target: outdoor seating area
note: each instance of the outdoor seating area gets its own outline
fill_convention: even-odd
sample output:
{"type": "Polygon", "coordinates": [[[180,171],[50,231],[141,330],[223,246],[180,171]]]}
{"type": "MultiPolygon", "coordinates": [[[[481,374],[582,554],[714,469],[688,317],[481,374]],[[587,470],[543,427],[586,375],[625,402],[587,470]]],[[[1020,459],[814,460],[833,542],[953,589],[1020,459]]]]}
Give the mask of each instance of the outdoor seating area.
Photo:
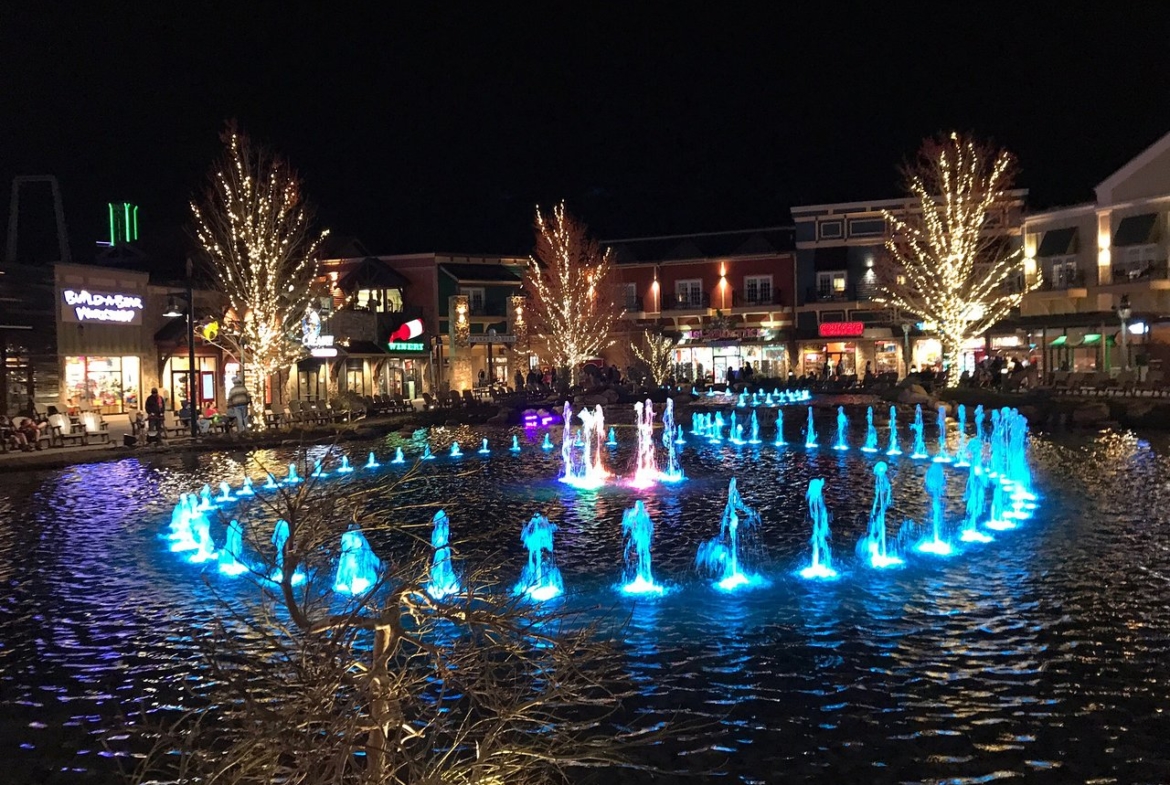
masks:
{"type": "Polygon", "coordinates": [[[1161,370],[1151,370],[1145,373],[1142,379],[1136,371],[1129,369],[1123,369],[1115,376],[1105,372],[1095,372],[1057,371],[1053,373],[1047,388],[1056,393],[1065,395],[1163,397],[1170,393],[1170,386],[1161,370]]]}

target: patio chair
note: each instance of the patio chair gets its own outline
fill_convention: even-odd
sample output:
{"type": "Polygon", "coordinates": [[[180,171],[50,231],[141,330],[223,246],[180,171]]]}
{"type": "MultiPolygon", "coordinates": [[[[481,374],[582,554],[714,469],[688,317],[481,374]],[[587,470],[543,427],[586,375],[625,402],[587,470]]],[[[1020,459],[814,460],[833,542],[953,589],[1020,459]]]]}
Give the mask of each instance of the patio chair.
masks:
{"type": "Polygon", "coordinates": [[[80,415],[81,423],[84,429],[87,440],[96,440],[109,443],[110,439],[110,435],[108,429],[108,424],[99,412],[85,412],[80,415]]]}
{"type": "Polygon", "coordinates": [[[66,415],[56,414],[48,417],[48,427],[44,430],[48,432],[50,446],[58,446],[63,447],[70,443],[85,444],[87,439],[85,427],[80,422],[74,423],[66,415]]]}

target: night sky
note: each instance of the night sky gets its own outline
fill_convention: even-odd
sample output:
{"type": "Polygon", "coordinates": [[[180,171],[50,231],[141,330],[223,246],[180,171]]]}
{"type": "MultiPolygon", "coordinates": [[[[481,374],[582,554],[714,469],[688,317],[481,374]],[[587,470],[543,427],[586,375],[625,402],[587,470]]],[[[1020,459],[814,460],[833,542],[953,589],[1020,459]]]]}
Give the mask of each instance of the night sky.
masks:
{"type": "MultiPolygon", "coordinates": [[[[956,127],[989,136],[1018,154],[1033,208],[1087,201],[1095,184],[1170,129],[1170,5],[1160,2],[1043,4],[1043,12],[1012,3],[867,4],[861,12],[839,3],[781,3],[764,15],[718,10],[681,14],[669,3],[639,4],[632,10],[578,2],[579,15],[545,3],[540,14],[502,4],[384,4],[371,15],[306,13],[252,2],[224,4],[69,4],[21,3],[0,12],[0,174],[6,191],[13,175],[53,173],[60,179],[76,258],[92,259],[93,241],[103,237],[105,202],[124,199],[140,204],[145,239],[173,241],[188,219],[186,202],[202,184],[228,117],[290,158],[300,171],[323,224],[339,234],[358,236],[375,254],[426,251],[525,253],[530,249],[532,206],[565,198],[602,239],[786,224],[789,205],[899,196],[896,167],[926,135],[956,127]]],[[[41,241],[30,217],[28,249],[41,241]]]]}

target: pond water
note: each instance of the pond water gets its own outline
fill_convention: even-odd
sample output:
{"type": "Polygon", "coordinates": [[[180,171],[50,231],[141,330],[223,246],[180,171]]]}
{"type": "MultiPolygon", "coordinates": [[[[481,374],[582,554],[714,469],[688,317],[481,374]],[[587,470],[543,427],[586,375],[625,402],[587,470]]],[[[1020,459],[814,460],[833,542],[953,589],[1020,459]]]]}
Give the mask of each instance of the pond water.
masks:
{"type": "MultiPolygon", "coordinates": [[[[874,457],[864,455],[856,425],[848,452],[798,447],[711,445],[689,436],[680,461],[687,481],[643,490],[620,485],[579,492],[557,481],[560,452],[540,450],[543,430],[520,436],[521,453],[508,452],[511,432],[468,429],[433,433],[436,456],[413,500],[446,507],[454,541],[472,531],[507,549],[500,576],[514,582],[525,559],[519,528],[537,511],[557,522],[556,548],[569,603],[607,608],[630,620],[625,635],[628,669],[642,689],[627,710],[660,719],[703,719],[707,729],[646,752],[648,762],[677,767],[692,759],[711,773],[688,781],[978,783],[1023,777],[1036,782],[1170,782],[1170,756],[1164,753],[1170,692],[1170,445],[1125,433],[1032,437],[1031,459],[1042,507],[1022,527],[947,559],[912,554],[903,570],[869,570],[853,555],[872,501],[874,457]],[[697,545],[716,534],[731,477],[747,503],[761,512],[766,587],[732,595],[716,590],[692,568],[697,545]],[[654,574],[671,589],[664,597],[630,599],[614,590],[620,578],[622,512],[641,499],[655,524],[654,574]],[[810,583],[794,573],[808,563],[807,485],[812,477],[824,477],[839,581],[810,583]],[[445,457],[452,437],[464,444],[462,459],[445,457]],[[491,439],[491,457],[475,453],[482,437],[491,439]]],[[[177,495],[223,479],[239,485],[248,455],[223,453],[137,457],[56,471],[0,475],[0,754],[8,764],[7,782],[116,782],[129,740],[106,738],[128,712],[171,709],[175,683],[199,683],[195,639],[209,627],[225,577],[208,581],[159,541],[177,495]]],[[[928,463],[890,458],[894,521],[928,514],[923,482],[928,463]]],[[[394,436],[343,447],[356,467],[374,449],[385,463],[404,442],[394,436]]],[[[634,463],[633,428],[617,428],[620,443],[606,458],[622,470],[634,463]]],[[[963,473],[948,468],[947,513],[954,520],[962,510],[963,473]]],[[[254,455],[270,466],[286,465],[294,453],[278,450],[254,455]]],[[[424,523],[436,508],[409,513],[424,523]]],[[[827,418],[817,429],[828,435],[835,425],[827,418]]],[[[348,482],[364,483],[360,468],[348,482]]]]}

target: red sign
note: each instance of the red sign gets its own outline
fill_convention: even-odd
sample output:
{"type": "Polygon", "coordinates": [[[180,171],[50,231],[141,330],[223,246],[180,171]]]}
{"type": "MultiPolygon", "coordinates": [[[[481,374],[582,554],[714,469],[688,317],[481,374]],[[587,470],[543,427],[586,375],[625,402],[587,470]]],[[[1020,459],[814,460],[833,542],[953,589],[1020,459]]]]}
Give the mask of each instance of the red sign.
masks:
{"type": "Polygon", "coordinates": [[[828,322],[820,323],[818,327],[818,333],[820,337],[860,337],[864,335],[865,323],[857,321],[852,321],[848,322],[828,322]]]}

